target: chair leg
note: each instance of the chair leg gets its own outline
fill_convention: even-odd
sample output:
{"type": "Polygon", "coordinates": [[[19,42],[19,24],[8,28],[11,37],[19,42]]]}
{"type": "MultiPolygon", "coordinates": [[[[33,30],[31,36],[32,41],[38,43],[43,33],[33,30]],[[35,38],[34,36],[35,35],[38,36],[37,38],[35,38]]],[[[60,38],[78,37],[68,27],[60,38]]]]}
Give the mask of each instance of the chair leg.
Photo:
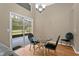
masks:
{"type": "Polygon", "coordinates": [[[33,54],[35,54],[35,45],[33,45],[33,50],[34,48],[33,54]]]}
{"type": "Polygon", "coordinates": [[[48,55],[50,54],[50,49],[46,49],[46,50],[45,54],[48,55]]]}
{"type": "Polygon", "coordinates": [[[61,40],[61,44],[62,46],[62,42],[61,40]]]}
{"type": "Polygon", "coordinates": [[[31,43],[30,46],[29,50],[31,51],[31,43]]]}
{"type": "Polygon", "coordinates": [[[70,47],[72,45],[70,41],[69,43],[70,47]]]}
{"type": "Polygon", "coordinates": [[[47,50],[47,54],[50,54],[50,50],[48,48],[47,50]]]}
{"type": "Polygon", "coordinates": [[[56,55],[56,50],[54,50],[54,54],[56,55]]]}
{"type": "Polygon", "coordinates": [[[47,55],[49,51],[49,49],[45,49],[45,55],[47,55]]]}
{"type": "Polygon", "coordinates": [[[45,48],[44,46],[43,49],[44,53],[43,51],[44,55],[45,57],[45,51],[46,53],[45,48]]]}

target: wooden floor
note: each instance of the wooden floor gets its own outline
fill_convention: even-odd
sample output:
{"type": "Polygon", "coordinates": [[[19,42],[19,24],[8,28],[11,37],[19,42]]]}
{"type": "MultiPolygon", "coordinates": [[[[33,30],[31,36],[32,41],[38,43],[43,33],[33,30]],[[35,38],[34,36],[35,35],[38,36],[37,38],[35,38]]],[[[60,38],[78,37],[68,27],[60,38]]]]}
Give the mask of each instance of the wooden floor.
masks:
{"type": "Polygon", "coordinates": [[[79,56],[77,53],[76,55],[72,47],[67,46],[63,45],[59,45],[58,44],[57,49],[55,54],[53,50],[51,50],[48,52],[47,53],[47,49],[42,48],[38,49],[36,49],[35,54],[33,54],[34,50],[32,47],[30,51],[29,47],[30,49],[30,45],[28,45],[15,51],[15,53],[16,53],[21,56],[45,56],[43,55],[48,56],[79,56]],[[44,53],[44,51],[45,51],[45,52],[44,53]]]}

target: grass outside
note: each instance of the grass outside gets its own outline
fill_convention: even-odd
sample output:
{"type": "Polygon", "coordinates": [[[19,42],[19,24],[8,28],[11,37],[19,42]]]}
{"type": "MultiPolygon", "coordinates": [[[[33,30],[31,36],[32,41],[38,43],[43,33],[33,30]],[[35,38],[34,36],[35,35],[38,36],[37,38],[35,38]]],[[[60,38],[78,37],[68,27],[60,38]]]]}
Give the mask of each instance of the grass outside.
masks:
{"type": "MultiPolygon", "coordinates": [[[[14,35],[23,34],[23,30],[12,30],[12,35],[14,35]]],[[[25,33],[27,33],[29,32],[25,30],[25,33]]]]}

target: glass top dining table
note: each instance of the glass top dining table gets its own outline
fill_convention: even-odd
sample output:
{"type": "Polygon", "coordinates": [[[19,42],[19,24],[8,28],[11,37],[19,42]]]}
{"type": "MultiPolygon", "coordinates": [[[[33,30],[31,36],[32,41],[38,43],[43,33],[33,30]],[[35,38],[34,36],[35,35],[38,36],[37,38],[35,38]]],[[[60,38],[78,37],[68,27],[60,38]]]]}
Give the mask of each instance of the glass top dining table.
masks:
{"type": "Polygon", "coordinates": [[[45,45],[46,45],[48,41],[52,41],[52,39],[48,39],[50,40],[40,40],[40,43],[38,45],[39,49],[43,48],[43,55],[45,55],[45,45]]]}

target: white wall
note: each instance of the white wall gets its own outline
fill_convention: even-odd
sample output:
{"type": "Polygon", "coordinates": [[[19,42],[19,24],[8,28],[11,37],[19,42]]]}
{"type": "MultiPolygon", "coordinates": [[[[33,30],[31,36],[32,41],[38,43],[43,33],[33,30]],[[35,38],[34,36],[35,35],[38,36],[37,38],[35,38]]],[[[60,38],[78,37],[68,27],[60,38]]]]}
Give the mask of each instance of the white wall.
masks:
{"type": "Polygon", "coordinates": [[[73,13],[74,25],[74,48],[77,53],[79,53],[79,4],[77,3],[78,4],[74,4],[73,7],[73,13]]]}
{"type": "Polygon", "coordinates": [[[0,2],[0,42],[1,42],[9,47],[10,47],[10,38],[8,30],[10,25],[9,20],[10,20],[9,16],[10,18],[10,12],[14,12],[22,15],[32,17],[31,12],[22,7],[17,4],[11,4],[13,3],[9,4],[11,3],[8,4],[4,3],[6,4],[1,4],[0,2]]]}
{"type": "Polygon", "coordinates": [[[62,3],[58,4],[54,4],[48,7],[41,13],[40,13],[37,11],[36,10],[35,17],[35,26],[34,24],[35,28],[35,35],[37,35],[38,36],[40,40],[44,40],[50,38],[48,37],[52,37],[54,42],[55,41],[56,41],[59,34],[62,36],[66,34],[65,33],[69,32],[73,32],[73,20],[72,15],[73,17],[72,12],[72,4],[65,3],[61,4],[62,3]]]}

